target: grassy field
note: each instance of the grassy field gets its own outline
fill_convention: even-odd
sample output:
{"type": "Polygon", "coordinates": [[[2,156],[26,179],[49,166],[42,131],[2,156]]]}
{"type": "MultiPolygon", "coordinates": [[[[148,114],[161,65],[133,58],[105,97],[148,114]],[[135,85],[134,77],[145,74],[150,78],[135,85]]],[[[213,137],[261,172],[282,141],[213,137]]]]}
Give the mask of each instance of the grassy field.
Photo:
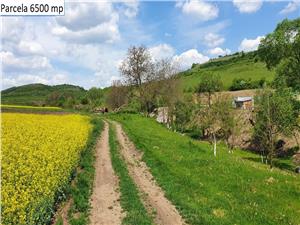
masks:
{"type": "Polygon", "coordinates": [[[212,63],[208,66],[202,65],[198,65],[192,69],[185,72],[181,77],[183,90],[191,90],[195,88],[199,84],[200,80],[200,74],[207,72],[211,72],[220,75],[222,81],[224,85],[224,89],[227,90],[230,86],[234,78],[252,79],[252,81],[256,81],[264,78],[268,81],[272,81],[274,77],[275,73],[274,71],[268,71],[264,63],[260,62],[254,62],[254,60],[250,58],[246,57],[247,58],[240,58],[232,62],[228,60],[224,63],[220,65],[216,62],[212,63]]]}
{"type": "Polygon", "coordinates": [[[139,149],[145,153],[143,158],[151,169],[152,173],[160,185],[165,191],[168,198],[175,204],[189,224],[260,224],[264,225],[271,224],[291,224],[296,225],[300,224],[300,203],[299,199],[300,193],[300,179],[297,175],[277,169],[269,170],[268,166],[248,159],[250,157],[258,158],[256,155],[246,152],[229,154],[225,148],[219,148],[216,159],[213,155],[210,145],[204,142],[200,142],[170,131],[153,120],[136,115],[112,115],[111,119],[121,122],[129,136],[139,149]]]}

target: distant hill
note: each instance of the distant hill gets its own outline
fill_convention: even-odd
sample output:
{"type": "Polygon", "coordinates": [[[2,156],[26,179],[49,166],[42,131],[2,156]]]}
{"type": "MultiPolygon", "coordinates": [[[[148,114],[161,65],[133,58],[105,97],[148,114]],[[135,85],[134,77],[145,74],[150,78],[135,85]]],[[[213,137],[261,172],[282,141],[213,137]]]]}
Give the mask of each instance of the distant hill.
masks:
{"type": "Polygon", "coordinates": [[[75,98],[82,97],[87,92],[84,88],[77,86],[65,84],[61,85],[56,85],[52,86],[36,83],[38,84],[31,84],[15,87],[9,88],[1,92],[1,103],[4,104],[28,105],[34,105],[38,106],[43,105],[55,105],[51,103],[51,98],[75,98]]]}
{"type": "Polygon", "coordinates": [[[270,71],[266,68],[265,64],[259,61],[255,51],[249,53],[236,53],[232,55],[210,60],[209,62],[202,64],[194,64],[192,68],[188,70],[181,73],[180,78],[182,81],[182,86],[184,91],[190,91],[194,90],[199,83],[201,74],[206,72],[210,72],[214,73],[219,74],[223,82],[225,90],[228,90],[232,83],[233,79],[238,78],[249,79],[249,78],[253,81],[257,81],[264,78],[268,81],[272,81],[274,79],[275,71],[270,71]]]}

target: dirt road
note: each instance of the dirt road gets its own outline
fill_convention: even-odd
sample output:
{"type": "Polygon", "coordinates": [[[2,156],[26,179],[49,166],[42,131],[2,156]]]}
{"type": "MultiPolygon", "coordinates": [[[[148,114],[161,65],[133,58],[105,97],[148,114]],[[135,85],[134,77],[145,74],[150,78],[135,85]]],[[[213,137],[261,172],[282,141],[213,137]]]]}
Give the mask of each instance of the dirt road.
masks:
{"type": "Polygon", "coordinates": [[[140,152],[138,152],[132,142],[128,138],[122,129],[121,125],[116,123],[117,137],[121,147],[121,152],[127,164],[130,175],[133,179],[140,191],[143,197],[145,196],[143,200],[145,205],[148,209],[150,208],[155,211],[155,218],[154,223],[161,225],[178,225],[185,224],[182,218],[178,212],[175,207],[164,195],[164,193],[160,187],[156,183],[146,164],[141,160],[142,156],[140,152]]]}
{"type": "Polygon", "coordinates": [[[100,139],[98,141],[96,148],[95,176],[93,192],[91,199],[91,205],[92,207],[90,215],[90,225],[116,225],[121,224],[123,216],[122,211],[119,200],[120,194],[118,191],[118,179],[113,170],[111,162],[109,147],[109,126],[107,122],[105,122],[105,126],[100,139]]]}

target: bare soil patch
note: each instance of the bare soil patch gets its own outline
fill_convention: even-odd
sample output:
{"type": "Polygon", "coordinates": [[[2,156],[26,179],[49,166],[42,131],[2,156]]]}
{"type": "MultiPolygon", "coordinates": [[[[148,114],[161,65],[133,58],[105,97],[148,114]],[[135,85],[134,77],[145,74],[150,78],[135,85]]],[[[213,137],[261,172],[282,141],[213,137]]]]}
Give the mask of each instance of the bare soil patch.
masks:
{"type": "Polygon", "coordinates": [[[118,190],[118,179],[113,170],[111,162],[109,147],[109,126],[107,122],[105,122],[104,129],[100,138],[96,146],[95,178],[94,183],[93,193],[91,197],[91,205],[92,207],[90,217],[90,225],[114,225],[121,224],[122,220],[124,216],[120,204],[120,194],[118,190]]]}

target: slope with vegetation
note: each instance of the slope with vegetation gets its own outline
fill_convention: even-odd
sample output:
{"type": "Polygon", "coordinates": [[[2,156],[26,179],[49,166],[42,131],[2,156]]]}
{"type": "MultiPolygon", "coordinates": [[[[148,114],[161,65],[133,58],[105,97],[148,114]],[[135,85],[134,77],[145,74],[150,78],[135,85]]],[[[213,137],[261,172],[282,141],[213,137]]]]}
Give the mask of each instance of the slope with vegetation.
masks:
{"type": "MultiPolygon", "coordinates": [[[[197,86],[201,79],[201,74],[208,73],[212,73],[220,76],[220,78],[224,85],[224,90],[229,90],[232,85],[234,81],[238,80],[255,84],[264,79],[267,82],[271,82],[274,78],[274,71],[267,69],[265,64],[259,61],[255,52],[250,53],[237,53],[233,55],[229,56],[222,57],[208,62],[203,64],[194,64],[192,68],[180,74],[180,78],[182,81],[182,87],[185,92],[192,92],[197,86]]],[[[253,87],[249,86],[241,89],[248,89],[253,87]]]]}
{"type": "Polygon", "coordinates": [[[250,153],[236,154],[238,153],[229,154],[227,148],[223,147],[215,158],[208,143],[196,141],[168,130],[151,119],[145,118],[138,115],[118,114],[110,118],[120,121],[137,148],[143,152],[143,157],[155,178],[166,193],[166,197],[175,204],[189,224],[300,224],[298,213],[300,209],[300,203],[298,199],[300,192],[300,181],[298,176],[276,169],[270,170],[266,165],[247,160],[250,157],[258,158],[258,156],[250,153]]]}
{"type": "Polygon", "coordinates": [[[51,105],[54,106],[64,106],[67,102],[72,100],[79,99],[86,94],[86,90],[81,87],[67,84],[50,86],[42,84],[30,84],[17,87],[13,87],[2,91],[1,94],[1,98],[2,104],[30,105],[37,106],[51,105]]]}

